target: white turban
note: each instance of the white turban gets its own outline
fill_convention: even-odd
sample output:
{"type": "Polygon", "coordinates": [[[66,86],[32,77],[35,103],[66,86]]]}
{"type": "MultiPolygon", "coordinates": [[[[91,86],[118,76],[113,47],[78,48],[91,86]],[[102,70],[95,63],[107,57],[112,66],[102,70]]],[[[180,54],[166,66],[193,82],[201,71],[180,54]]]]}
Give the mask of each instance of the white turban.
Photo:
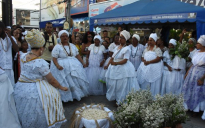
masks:
{"type": "Polygon", "coordinates": [[[30,31],[28,31],[26,36],[25,37],[26,41],[30,44],[31,48],[38,48],[43,47],[45,43],[45,39],[44,38],[40,32],[39,30],[33,29],[30,31]]]}
{"type": "Polygon", "coordinates": [[[122,34],[126,40],[127,41],[130,37],[130,33],[128,31],[124,30],[123,31],[122,30],[120,34],[122,34]]]}
{"type": "Polygon", "coordinates": [[[195,44],[196,44],[196,40],[193,38],[188,39],[190,40],[195,44]]]}
{"type": "Polygon", "coordinates": [[[69,38],[69,34],[68,31],[64,30],[61,30],[58,34],[59,39],[63,33],[66,33],[68,36],[69,38]]]}
{"type": "Polygon", "coordinates": [[[132,38],[136,38],[138,41],[139,43],[140,40],[140,36],[136,34],[134,34],[132,38]]]}
{"type": "Polygon", "coordinates": [[[102,39],[100,35],[96,35],[94,38],[94,40],[97,39],[101,40],[100,41],[100,43],[102,43],[102,39]]]}
{"type": "Polygon", "coordinates": [[[198,43],[199,43],[203,46],[205,46],[205,35],[201,35],[203,36],[200,36],[199,40],[198,38],[198,43]]]}
{"type": "Polygon", "coordinates": [[[151,33],[149,37],[150,38],[151,38],[156,42],[158,38],[156,33],[151,33]]]}
{"type": "Polygon", "coordinates": [[[174,39],[170,39],[169,43],[173,44],[175,47],[177,44],[175,39],[174,39]]]}

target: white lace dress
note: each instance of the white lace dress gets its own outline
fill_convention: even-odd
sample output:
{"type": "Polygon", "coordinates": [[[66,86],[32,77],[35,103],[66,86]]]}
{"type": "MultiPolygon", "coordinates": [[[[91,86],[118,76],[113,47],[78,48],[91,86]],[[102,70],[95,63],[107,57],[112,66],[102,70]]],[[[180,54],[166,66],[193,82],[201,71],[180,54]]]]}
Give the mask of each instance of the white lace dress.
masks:
{"type": "MultiPolygon", "coordinates": [[[[137,71],[137,79],[139,84],[142,89],[150,89],[152,93],[153,96],[157,95],[155,94],[160,94],[161,84],[161,80],[163,68],[163,63],[161,60],[160,62],[147,65],[148,66],[144,65],[144,61],[143,63],[142,61],[137,71]]],[[[156,59],[158,57],[162,57],[162,53],[160,49],[161,48],[156,48],[156,45],[152,51],[149,50],[149,47],[147,47],[144,51],[142,56],[146,61],[150,61],[156,59]]]]}
{"type": "Polygon", "coordinates": [[[131,50],[131,55],[129,59],[132,64],[134,65],[135,69],[136,72],[141,62],[142,55],[145,48],[142,44],[138,44],[135,48],[132,44],[130,45],[129,46],[131,50]]]}
{"type": "Polygon", "coordinates": [[[75,56],[76,56],[79,54],[77,49],[76,46],[70,43],[71,50],[70,50],[69,46],[64,46],[60,44],[55,45],[54,49],[52,51],[52,57],[53,57],[57,58],[58,64],[63,67],[63,70],[58,70],[52,60],[50,69],[52,74],[61,85],[61,86],[66,87],[70,90],[69,91],[65,91],[59,90],[59,93],[60,91],[62,101],[66,102],[71,101],[73,101],[73,99],[77,99],[79,102],[83,96],[84,97],[88,95],[88,81],[83,66],[80,62],[75,56]],[[71,56],[67,54],[70,54],[70,51],[72,51],[72,52],[71,56]]]}
{"type": "Polygon", "coordinates": [[[22,126],[22,128],[60,128],[61,124],[66,121],[62,104],[58,90],[51,85],[45,80],[44,81],[44,76],[45,76],[50,73],[49,66],[49,65],[45,60],[41,59],[37,59],[27,62],[26,59],[26,55],[22,56],[21,61],[24,61],[22,66],[21,75],[14,89],[14,97],[16,105],[16,107],[19,119],[22,126]]]}
{"type": "Polygon", "coordinates": [[[167,63],[171,68],[172,66],[172,71],[169,71],[167,67],[165,65],[164,68],[162,79],[162,83],[161,94],[162,95],[170,93],[178,95],[181,94],[182,87],[183,85],[185,72],[186,66],[186,60],[177,56],[176,55],[172,61],[170,56],[169,51],[165,51],[163,55],[163,61],[167,63]],[[176,69],[181,69],[180,71],[174,70],[176,69]]]}
{"type": "Polygon", "coordinates": [[[10,80],[5,72],[1,69],[0,70],[0,98],[1,96],[0,103],[0,128],[21,128],[21,126],[18,117],[14,100],[13,95],[13,91],[14,93],[13,87],[10,81],[10,80]]]}
{"type": "Polygon", "coordinates": [[[95,46],[95,44],[92,44],[90,45],[88,50],[90,51],[89,60],[89,65],[86,72],[89,82],[89,91],[90,95],[104,95],[106,92],[106,87],[99,81],[100,77],[100,73],[103,71],[103,67],[100,67],[100,63],[103,61],[104,57],[103,53],[106,53],[106,50],[104,46],[102,45],[101,45],[98,47],[95,46]]]}
{"type": "Polygon", "coordinates": [[[139,90],[139,86],[135,75],[135,69],[132,63],[129,61],[130,53],[131,52],[129,47],[127,46],[123,48],[119,51],[118,47],[115,48],[115,51],[112,57],[114,58],[114,62],[118,62],[123,60],[124,59],[128,59],[127,63],[126,63],[122,65],[109,65],[108,71],[106,73],[106,81],[107,91],[106,96],[109,101],[111,101],[116,100],[118,104],[124,100],[122,99],[125,99],[127,94],[133,89],[134,90],[139,90]]]}

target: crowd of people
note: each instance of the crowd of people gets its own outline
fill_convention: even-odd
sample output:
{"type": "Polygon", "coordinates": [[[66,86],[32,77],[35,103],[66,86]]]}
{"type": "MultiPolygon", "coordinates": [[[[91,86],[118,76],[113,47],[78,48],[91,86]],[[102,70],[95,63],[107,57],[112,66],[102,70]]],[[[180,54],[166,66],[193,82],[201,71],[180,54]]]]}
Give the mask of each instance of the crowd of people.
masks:
{"type": "MultiPolygon", "coordinates": [[[[165,46],[162,37],[159,38],[156,33],[151,33],[145,44],[140,44],[140,36],[136,34],[131,36],[129,32],[125,30],[120,31],[114,36],[112,44],[107,31],[103,31],[103,38],[99,35],[89,31],[82,35],[73,31],[72,36],[66,29],[59,32],[53,32],[52,23],[48,22],[46,25],[45,32],[41,32],[35,29],[26,32],[25,35],[19,36],[23,33],[18,27],[11,30],[5,28],[4,24],[0,21],[0,40],[1,38],[0,53],[1,58],[0,65],[0,80],[2,88],[0,95],[4,98],[0,100],[3,102],[0,112],[0,116],[7,120],[7,123],[0,124],[0,127],[25,128],[47,127],[52,128],[56,128],[60,127],[62,123],[66,121],[63,108],[62,102],[69,102],[75,99],[79,101],[84,97],[91,95],[106,95],[106,98],[110,101],[116,100],[118,106],[126,97],[126,95],[133,90],[135,91],[149,89],[153,96],[171,93],[175,95],[184,94],[184,107],[194,112],[205,111],[205,37],[203,34],[198,40],[191,38],[187,41],[190,45],[189,49],[190,53],[188,61],[178,56],[172,56],[169,51],[177,46],[177,41],[170,38],[168,47],[165,46]],[[12,60],[12,49],[15,54],[12,60]],[[131,45],[126,42],[131,39],[131,45]]],[[[201,118],[205,120],[205,112],[204,112],[201,118]]]]}

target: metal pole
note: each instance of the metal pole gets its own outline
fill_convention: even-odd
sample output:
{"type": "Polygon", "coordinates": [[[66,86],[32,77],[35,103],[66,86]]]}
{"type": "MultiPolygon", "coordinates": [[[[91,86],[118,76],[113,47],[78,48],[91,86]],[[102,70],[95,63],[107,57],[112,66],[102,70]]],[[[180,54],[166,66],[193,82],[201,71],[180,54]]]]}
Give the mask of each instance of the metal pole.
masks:
{"type": "Polygon", "coordinates": [[[67,0],[67,14],[66,18],[68,19],[66,19],[68,22],[70,26],[70,18],[71,18],[70,14],[71,4],[71,0],[67,0]]]}

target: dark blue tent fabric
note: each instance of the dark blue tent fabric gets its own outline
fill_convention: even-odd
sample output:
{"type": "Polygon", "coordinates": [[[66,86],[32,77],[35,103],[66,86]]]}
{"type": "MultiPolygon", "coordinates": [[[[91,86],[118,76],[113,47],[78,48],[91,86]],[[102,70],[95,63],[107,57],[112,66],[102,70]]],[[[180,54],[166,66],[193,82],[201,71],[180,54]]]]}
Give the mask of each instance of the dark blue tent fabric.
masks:
{"type": "Polygon", "coordinates": [[[160,23],[171,22],[186,22],[184,21],[192,22],[196,22],[197,26],[197,37],[198,37],[203,34],[205,34],[205,9],[201,7],[190,4],[184,3],[177,0],[141,0],[131,4],[121,7],[105,13],[90,18],[90,20],[91,30],[94,25],[106,25],[115,24],[113,25],[119,24],[123,24],[121,23],[127,24],[132,23],[130,24],[141,23],[155,23],[162,22],[160,23]],[[172,18],[153,19],[152,17],[156,15],[157,18],[160,14],[164,17],[172,17],[172,18]],[[187,15],[190,13],[196,13],[196,17],[195,18],[191,18],[187,15]],[[179,14],[178,16],[176,15],[176,18],[173,17],[174,15],[173,14],[179,14]],[[134,20],[133,19],[138,17],[138,19],[134,20]],[[94,23],[95,19],[97,22],[94,23]]]}

